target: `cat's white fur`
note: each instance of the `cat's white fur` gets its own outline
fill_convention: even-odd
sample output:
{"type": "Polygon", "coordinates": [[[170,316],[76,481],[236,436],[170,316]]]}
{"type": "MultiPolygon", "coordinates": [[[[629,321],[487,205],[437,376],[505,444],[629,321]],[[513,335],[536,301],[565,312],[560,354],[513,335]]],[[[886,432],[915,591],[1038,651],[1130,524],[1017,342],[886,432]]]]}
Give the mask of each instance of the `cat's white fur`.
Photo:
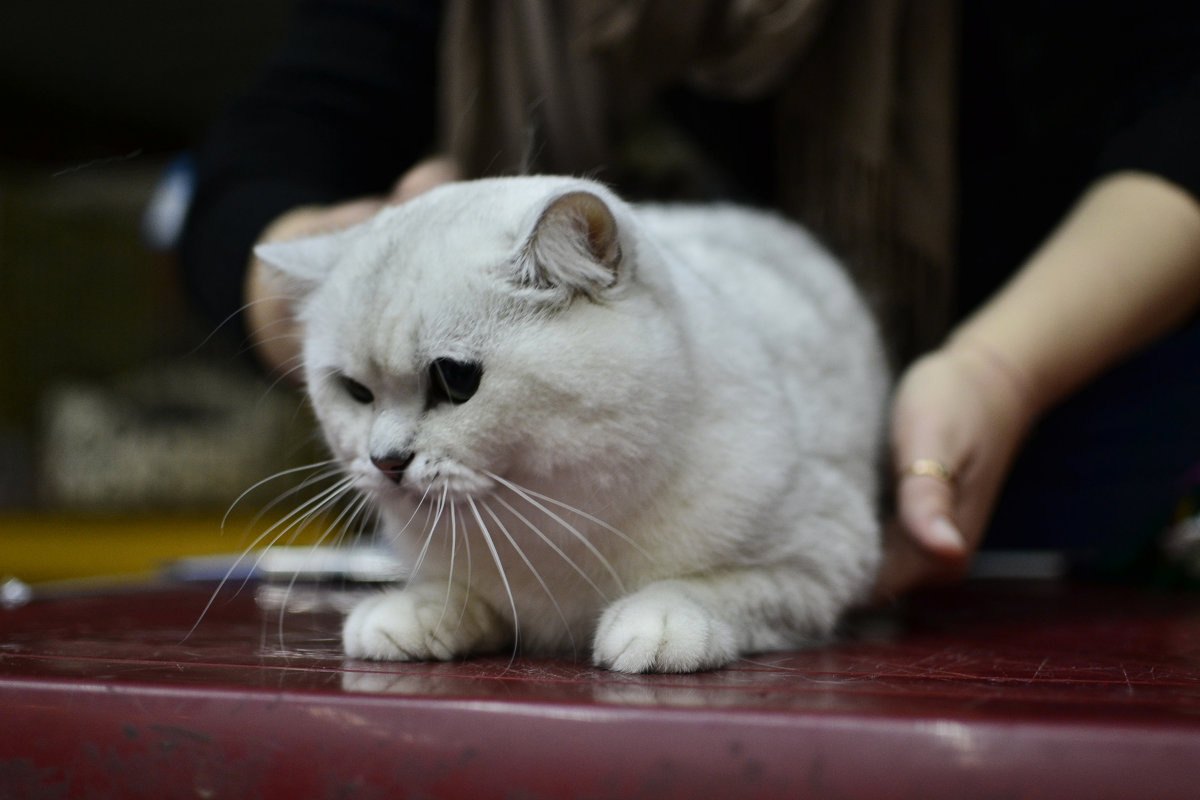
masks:
{"type": "Polygon", "coordinates": [[[521,646],[538,652],[589,648],[594,663],[620,671],[689,671],[723,666],[741,654],[807,645],[828,635],[843,611],[869,589],[879,561],[876,475],[887,382],[882,350],[868,312],[833,258],[800,228],[777,217],[732,207],[631,206],[596,183],[571,178],[527,177],[447,184],[341,234],[259,247],[258,256],[280,268],[301,289],[307,388],[330,447],[359,490],[373,498],[392,540],[421,566],[409,585],[381,593],[352,611],[344,626],[345,653],[368,659],[445,659],[521,646]],[[460,404],[430,402],[430,362],[440,357],[483,365],[475,396],[460,404]],[[414,454],[398,484],[372,464],[371,456],[414,454]],[[343,375],[370,391],[370,403],[349,395],[343,375]]]}

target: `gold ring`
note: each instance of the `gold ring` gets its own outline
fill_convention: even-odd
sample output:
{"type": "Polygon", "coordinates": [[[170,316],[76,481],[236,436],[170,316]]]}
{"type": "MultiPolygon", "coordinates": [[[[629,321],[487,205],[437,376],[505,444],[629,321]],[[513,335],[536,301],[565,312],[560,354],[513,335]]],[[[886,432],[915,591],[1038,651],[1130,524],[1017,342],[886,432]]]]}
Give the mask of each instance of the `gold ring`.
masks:
{"type": "Polygon", "coordinates": [[[940,461],[933,459],[922,458],[914,461],[902,471],[901,477],[913,476],[928,477],[943,481],[952,485],[955,481],[953,472],[940,461]]]}

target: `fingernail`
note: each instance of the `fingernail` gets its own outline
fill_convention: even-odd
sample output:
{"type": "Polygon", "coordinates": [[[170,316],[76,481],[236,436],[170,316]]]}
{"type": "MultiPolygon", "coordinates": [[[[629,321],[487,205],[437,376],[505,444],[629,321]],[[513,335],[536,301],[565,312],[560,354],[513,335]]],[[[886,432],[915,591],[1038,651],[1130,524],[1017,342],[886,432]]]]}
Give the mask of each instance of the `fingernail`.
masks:
{"type": "Polygon", "coordinates": [[[937,549],[961,551],[966,546],[962,535],[950,520],[944,516],[938,516],[933,519],[929,527],[929,544],[937,549]]]}

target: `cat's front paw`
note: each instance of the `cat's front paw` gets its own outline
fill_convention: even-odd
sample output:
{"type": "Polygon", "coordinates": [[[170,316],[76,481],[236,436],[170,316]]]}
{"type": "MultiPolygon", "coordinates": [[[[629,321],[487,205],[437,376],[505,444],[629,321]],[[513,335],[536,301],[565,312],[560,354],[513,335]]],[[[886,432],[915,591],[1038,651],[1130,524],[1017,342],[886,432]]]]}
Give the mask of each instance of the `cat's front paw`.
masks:
{"type": "Polygon", "coordinates": [[[735,633],[725,621],[718,618],[679,584],[664,582],[651,585],[612,604],[602,615],[593,644],[593,663],[615,671],[631,673],[654,672],[691,672],[722,667],[738,657],[735,633]]]}
{"type": "Polygon", "coordinates": [[[351,611],[343,626],[344,651],[348,657],[375,660],[411,661],[426,660],[450,660],[496,644],[502,637],[499,622],[489,609],[481,608],[467,600],[463,606],[456,605],[443,591],[440,599],[432,598],[429,594],[411,590],[388,591],[363,601],[351,611]]]}

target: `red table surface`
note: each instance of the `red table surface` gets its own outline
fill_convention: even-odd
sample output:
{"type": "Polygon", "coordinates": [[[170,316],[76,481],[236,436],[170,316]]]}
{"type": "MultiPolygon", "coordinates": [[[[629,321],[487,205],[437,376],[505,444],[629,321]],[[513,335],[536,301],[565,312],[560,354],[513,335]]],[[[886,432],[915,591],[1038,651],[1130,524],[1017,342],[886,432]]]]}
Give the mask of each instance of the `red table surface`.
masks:
{"type": "Polygon", "coordinates": [[[1200,797],[1200,595],[1056,584],[977,583],[916,598],[904,608],[863,620],[837,642],[815,651],[757,656],[720,671],[682,676],[625,676],[564,659],[494,657],[455,663],[394,664],[347,661],[339,653],[336,614],[268,611],[255,598],[255,587],[223,593],[189,636],[213,589],[207,586],[171,587],[44,599],[0,614],[0,798],[75,797],[381,797],[540,797],[1093,798],[1200,797]]]}

